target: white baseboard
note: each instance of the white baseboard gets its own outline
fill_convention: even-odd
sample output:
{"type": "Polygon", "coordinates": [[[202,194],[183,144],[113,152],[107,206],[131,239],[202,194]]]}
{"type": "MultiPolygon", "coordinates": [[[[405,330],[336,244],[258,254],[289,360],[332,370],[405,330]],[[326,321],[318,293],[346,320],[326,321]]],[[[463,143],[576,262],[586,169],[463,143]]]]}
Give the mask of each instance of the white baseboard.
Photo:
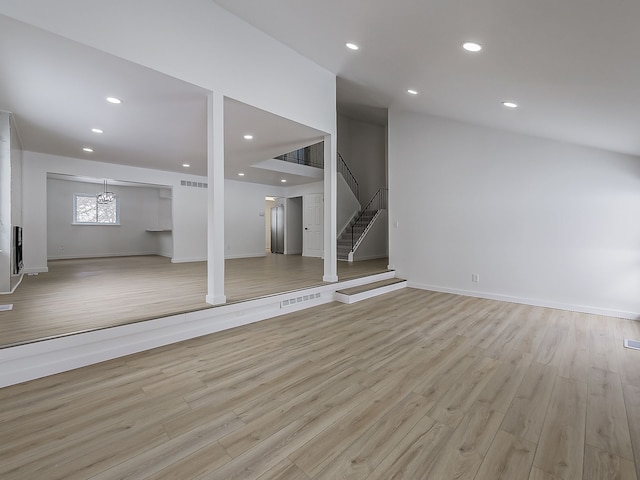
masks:
{"type": "Polygon", "coordinates": [[[247,253],[245,254],[241,254],[225,255],[225,259],[235,259],[248,258],[252,258],[265,257],[267,253],[247,253]]]}
{"type": "Polygon", "coordinates": [[[571,304],[527,298],[473,291],[430,285],[420,284],[409,281],[408,287],[444,293],[449,293],[458,295],[502,301],[527,305],[549,308],[613,317],[635,320],[640,320],[640,312],[635,312],[623,311],[583,305],[571,304]]]}
{"type": "Polygon", "coordinates": [[[23,270],[23,274],[27,274],[25,275],[31,274],[48,273],[48,267],[31,267],[29,268],[24,268],[23,270]]]}
{"type": "Polygon", "coordinates": [[[252,300],[218,306],[198,311],[110,328],[60,337],[22,345],[0,349],[0,388],[97,363],[119,357],[236,327],[335,301],[335,291],[394,277],[394,272],[385,272],[375,275],[293,292],[288,292],[252,300]],[[296,298],[305,296],[312,299],[300,302],[296,298]]]}
{"type": "Polygon", "coordinates": [[[150,252],[140,252],[106,253],[100,253],[75,255],[56,255],[48,256],[46,260],[57,260],[80,259],[103,258],[108,257],[119,257],[136,256],[140,256],[157,255],[157,252],[150,252]]]}
{"type": "Polygon", "coordinates": [[[199,262],[208,261],[207,257],[199,257],[187,258],[189,257],[179,258],[174,257],[171,259],[171,263],[182,263],[199,262]]]}
{"type": "MultiPolygon", "coordinates": [[[[177,257],[173,257],[171,261],[174,263],[182,263],[199,262],[208,261],[208,257],[177,257]]],[[[225,260],[230,259],[253,258],[257,258],[266,256],[266,253],[247,253],[245,254],[241,254],[225,255],[225,260]]]]}
{"type": "Polygon", "coordinates": [[[360,261],[378,259],[383,258],[387,258],[389,254],[383,253],[385,254],[377,254],[359,257],[357,254],[357,250],[354,256],[354,260],[355,262],[360,261]]]}

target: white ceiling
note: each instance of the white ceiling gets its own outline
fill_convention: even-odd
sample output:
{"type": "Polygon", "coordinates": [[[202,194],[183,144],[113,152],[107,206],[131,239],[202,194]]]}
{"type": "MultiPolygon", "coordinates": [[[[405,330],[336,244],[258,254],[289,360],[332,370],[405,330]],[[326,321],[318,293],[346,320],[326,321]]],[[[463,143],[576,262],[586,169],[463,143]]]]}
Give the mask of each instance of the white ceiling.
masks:
{"type": "Polygon", "coordinates": [[[636,0],[539,0],[535,1],[513,0],[324,0],[320,1],[280,0],[216,0],[218,4],[338,75],[338,107],[347,114],[368,116],[375,121],[384,121],[385,108],[391,107],[437,115],[537,136],[546,137],[640,156],[640,2],[636,0]],[[464,41],[474,41],[483,45],[482,53],[472,54],[460,49],[464,41]],[[507,110],[500,103],[511,99],[521,106],[515,110],[507,110]],[[347,41],[361,45],[359,52],[348,51],[344,46],[347,41]],[[421,92],[415,98],[405,93],[409,87],[421,92]]]}
{"type": "MultiPolygon", "coordinates": [[[[133,63],[0,15],[0,110],[13,112],[25,150],[62,156],[200,175],[207,175],[206,90],[133,63]],[[115,96],[123,100],[122,105],[111,105],[104,100],[108,96],[115,96]],[[82,152],[84,146],[93,147],[94,153],[82,152]],[[103,134],[91,133],[93,127],[104,130],[103,134]],[[183,163],[191,164],[190,168],[181,167],[183,163]]],[[[324,135],[318,131],[230,99],[225,99],[225,176],[237,180],[282,186],[280,180],[285,177],[289,186],[318,180],[298,175],[283,175],[250,166],[267,159],[316,142],[324,135]],[[254,141],[243,140],[244,133],[254,134],[254,141]],[[239,171],[247,173],[242,179],[236,175],[239,171]]]]}

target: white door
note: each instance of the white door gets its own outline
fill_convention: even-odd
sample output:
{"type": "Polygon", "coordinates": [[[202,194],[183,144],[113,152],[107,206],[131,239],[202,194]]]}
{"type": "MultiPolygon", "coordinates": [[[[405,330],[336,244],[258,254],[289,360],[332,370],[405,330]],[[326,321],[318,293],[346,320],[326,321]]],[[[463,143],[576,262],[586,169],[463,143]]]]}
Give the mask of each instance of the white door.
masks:
{"type": "Polygon", "coordinates": [[[303,256],[316,257],[323,257],[323,225],[324,221],[323,210],[323,194],[310,194],[303,197],[303,256]]]}

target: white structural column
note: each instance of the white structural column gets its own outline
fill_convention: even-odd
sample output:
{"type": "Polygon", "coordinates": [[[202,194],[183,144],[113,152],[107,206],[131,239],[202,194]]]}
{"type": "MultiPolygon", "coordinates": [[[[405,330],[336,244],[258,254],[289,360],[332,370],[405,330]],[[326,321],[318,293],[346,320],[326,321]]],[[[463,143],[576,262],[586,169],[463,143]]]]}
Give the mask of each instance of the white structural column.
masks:
{"type": "Polygon", "coordinates": [[[208,273],[208,293],[206,297],[206,302],[214,305],[226,303],[226,297],[224,293],[224,203],[225,198],[224,187],[224,96],[217,92],[211,92],[208,96],[208,118],[207,127],[208,155],[207,159],[208,177],[208,273]]]}
{"type": "Polygon", "coordinates": [[[324,137],[324,272],[323,281],[328,282],[338,282],[337,267],[337,146],[331,134],[324,137]]]}

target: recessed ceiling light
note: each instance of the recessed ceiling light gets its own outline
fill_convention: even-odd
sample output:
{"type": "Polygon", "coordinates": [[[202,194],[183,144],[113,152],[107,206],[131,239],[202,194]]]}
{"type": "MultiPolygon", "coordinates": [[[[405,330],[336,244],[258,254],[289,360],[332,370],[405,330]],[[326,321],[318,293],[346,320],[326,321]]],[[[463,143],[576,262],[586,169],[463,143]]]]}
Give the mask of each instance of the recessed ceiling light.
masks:
{"type": "Polygon", "coordinates": [[[463,44],[463,48],[468,51],[471,52],[479,52],[482,48],[483,47],[479,44],[474,42],[467,42],[463,44]]]}
{"type": "Polygon", "coordinates": [[[346,42],[346,47],[350,49],[355,51],[359,50],[359,46],[353,43],[349,42],[347,44],[346,42]]]}
{"type": "Polygon", "coordinates": [[[191,165],[187,163],[183,163],[182,166],[186,168],[189,168],[190,166],[191,165]]]}
{"type": "Polygon", "coordinates": [[[519,105],[513,102],[508,101],[504,101],[503,103],[502,101],[502,105],[508,108],[517,108],[518,106],[519,105]]]}
{"type": "Polygon", "coordinates": [[[90,130],[94,133],[101,134],[103,133],[103,130],[98,128],[93,128],[90,130]]]}
{"type": "Polygon", "coordinates": [[[88,147],[85,147],[84,146],[83,151],[90,153],[92,153],[94,150],[92,148],[88,147]]]}
{"type": "Polygon", "coordinates": [[[121,100],[115,97],[107,97],[106,99],[109,103],[116,104],[121,104],[122,102],[121,100]]]}
{"type": "Polygon", "coordinates": [[[251,140],[253,139],[253,135],[249,134],[245,134],[243,138],[246,140],[251,140]]]}
{"type": "Polygon", "coordinates": [[[245,176],[245,173],[241,172],[237,174],[239,175],[237,176],[245,176]]]}
{"type": "Polygon", "coordinates": [[[288,181],[285,179],[281,179],[282,184],[283,183],[286,183],[288,181]]]}
{"type": "Polygon", "coordinates": [[[418,95],[418,91],[417,91],[413,89],[409,89],[408,88],[407,93],[413,95],[418,95]]]}

